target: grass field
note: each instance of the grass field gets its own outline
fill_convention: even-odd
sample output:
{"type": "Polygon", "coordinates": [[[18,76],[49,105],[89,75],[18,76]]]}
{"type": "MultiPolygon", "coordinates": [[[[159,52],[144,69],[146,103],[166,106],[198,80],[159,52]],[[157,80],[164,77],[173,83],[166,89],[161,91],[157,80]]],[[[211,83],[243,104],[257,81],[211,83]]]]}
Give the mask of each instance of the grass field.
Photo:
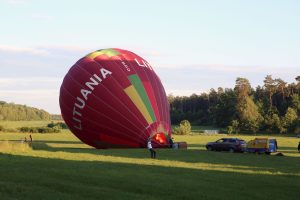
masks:
{"type": "MultiPolygon", "coordinates": [[[[224,135],[207,136],[203,135],[185,136],[175,136],[175,141],[187,141],[189,145],[188,150],[157,149],[158,158],[154,160],[149,158],[149,152],[145,149],[120,149],[98,150],[81,143],[76,137],[69,133],[47,134],[32,134],[34,140],[31,147],[18,141],[25,135],[18,133],[0,133],[0,199],[52,199],[131,199],[250,199],[299,199],[300,191],[300,154],[296,150],[299,139],[288,137],[276,137],[280,150],[285,156],[247,154],[245,153],[209,152],[205,150],[205,143],[218,139],[224,135]]],[[[242,135],[238,137],[249,140],[255,137],[242,135]]]]}
{"type": "MultiPolygon", "coordinates": [[[[18,132],[18,129],[22,127],[47,127],[48,124],[52,122],[56,123],[62,121],[57,120],[45,121],[1,121],[0,119],[0,126],[4,128],[6,131],[4,132],[18,132]]],[[[60,132],[65,133],[69,132],[69,131],[65,129],[61,129],[60,132]]]]}
{"type": "Polygon", "coordinates": [[[45,126],[51,122],[52,121],[0,121],[0,126],[3,126],[4,128],[13,129],[18,129],[18,128],[27,126],[28,127],[38,127],[45,126]]]}

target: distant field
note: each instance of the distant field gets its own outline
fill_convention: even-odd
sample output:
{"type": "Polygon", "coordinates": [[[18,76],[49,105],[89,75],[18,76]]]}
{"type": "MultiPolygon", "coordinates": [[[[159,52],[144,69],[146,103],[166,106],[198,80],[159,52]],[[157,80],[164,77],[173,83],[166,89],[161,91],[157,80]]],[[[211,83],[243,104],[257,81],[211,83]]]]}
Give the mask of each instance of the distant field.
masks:
{"type": "MultiPolygon", "coordinates": [[[[200,126],[192,125],[191,128],[191,130],[193,134],[197,134],[204,131],[205,130],[223,130],[223,129],[212,126],[200,126]]],[[[180,125],[172,125],[172,128],[178,127],[180,125]]]]}
{"type": "MultiPolygon", "coordinates": [[[[260,199],[281,199],[299,199],[300,171],[300,154],[295,150],[299,139],[288,137],[277,137],[280,151],[284,153],[284,157],[249,154],[245,153],[209,152],[205,150],[205,144],[225,136],[221,135],[205,136],[201,135],[187,136],[174,136],[176,141],[187,141],[189,145],[189,150],[158,149],[158,158],[154,160],[149,158],[149,152],[145,149],[120,149],[98,150],[81,143],[76,137],[69,133],[45,134],[32,134],[34,141],[31,148],[19,142],[20,137],[25,135],[18,133],[0,133],[0,173],[0,199],[31,199],[73,199],[159,199],[260,199]]],[[[244,139],[249,140],[254,136],[239,136],[244,139]]]]}
{"type": "Polygon", "coordinates": [[[45,126],[50,123],[52,122],[50,121],[0,121],[0,126],[3,126],[5,128],[15,129],[26,126],[29,127],[38,127],[45,126]]]}
{"type": "MultiPolygon", "coordinates": [[[[22,127],[46,127],[49,123],[54,122],[54,123],[58,122],[62,122],[59,120],[52,120],[50,121],[0,121],[0,126],[1,126],[6,130],[3,132],[9,132],[13,133],[14,132],[18,132],[18,129],[22,127]]],[[[61,129],[60,132],[63,133],[69,133],[69,130],[63,129],[61,129]]],[[[1,130],[0,133],[1,135],[1,130]]]]}

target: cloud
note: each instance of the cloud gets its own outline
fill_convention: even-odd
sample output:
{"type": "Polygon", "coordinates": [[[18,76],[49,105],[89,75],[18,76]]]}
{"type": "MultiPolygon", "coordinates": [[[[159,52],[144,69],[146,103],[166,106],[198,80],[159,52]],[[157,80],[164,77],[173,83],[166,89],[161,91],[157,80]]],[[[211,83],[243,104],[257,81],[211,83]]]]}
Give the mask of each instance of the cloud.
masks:
{"type": "Polygon", "coordinates": [[[51,55],[67,54],[79,54],[79,52],[83,56],[93,51],[97,50],[97,49],[90,47],[85,47],[73,45],[40,45],[36,48],[44,49],[51,53],[51,55]]]}
{"type": "Polygon", "coordinates": [[[45,77],[19,77],[17,78],[0,78],[0,88],[6,87],[7,86],[18,85],[21,83],[27,85],[32,85],[30,84],[37,85],[38,85],[42,83],[55,83],[63,81],[59,78],[45,77]]]}
{"type": "Polygon", "coordinates": [[[58,101],[59,95],[60,86],[62,82],[62,78],[48,77],[31,77],[27,78],[19,77],[14,78],[0,78],[0,100],[8,102],[13,102],[17,104],[23,104],[34,107],[38,108],[43,109],[51,113],[60,113],[58,101]]]}
{"type": "Polygon", "coordinates": [[[11,5],[20,5],[25,3],[27,1],[23,0],[5,0],[5,2],[11,5]]]}
{"type": "Polygon", "coordinates": [[[186,69],[203,70],[207,71],[224,72],[232,73],[235,72],[235,73],[239,72],[260,73],[267,73],[267,74],[272,72],[281,73],[290,73],[291,71],[296,72],[300,67],[300,66],[286,66],[288,67],[280,66],[259,66],[239,65],[233,65],[213,64],[162,64],[159,66],[154,66],[154,68],[163,69],[186,69]]]}
{"type": "Polygon", "coordinates": [[[43,77],[28,77],[26,78],[18,77],[16,78],[0,78],[0,88],[1,90],[10,91],[11,89],[16,90],[26,89],[31,88],[59,88],[60,83],[61,85],[62,80],[61,78],[43,77]]]}
{"type": "Polygon", "coordinates": [[[30,89],[28,90],[0,90],[1,95],[5,97],[6,96],[12,96],[13,94],[14,98],[17,98],[22,97],[22,99],[38,99],[45,98],[45,94],[47,96],[52,95],[56,95],[57,97],[57,90],[49,89],[50,90],[40,89],[30,89]]]}
{"type": "MultiPolygon", "coordinates": [[[[91,52],[95,51],[99,49],[99,47],[93,46],[88,46],[66,45],[46,45],[48,44],[42,45],[44,44],[37,45],[33,47],[16,46],[10,45],[0,44],[0,52],[2,52],[8,54],[23,54],[46,57],[47,56],[66,57],[73,56],[82,57],[91,52]]],[[[167,56],[172,56],[160,52],[147,49],[140,49],[135,51],[133,49],[132,51],[145,58],[150,58],[147,60],[162,60],[167,56]]]]}
{"type": "Polygon", "coordinates": [[[88,51],[83,48],[76,46],[49,46],[27,47],[17,46],[1,45],[0,43],[0,70],[1,68],[0,78],[11,77],[63,77],[67,72],[70,67],[80,58],[86,55],[88,51]]]}
{"type": "Polygon", "coordinates": [[[0,52],[16,54],[27,54],[34,55],[45,56],[49,55],[49,51],[48,51],[45,49],[38,48],[24,47],[19,47],[8,45],[0,45],[0,52]]]}
{"type": "Polygon", "coordinates": [[[24,47],[9,45],[0,44],[0,52],[11,53],[17,53],[15,54],[22,53],[22,54],[25,53],[35,55],[41,55],[41,56],[58,54],[62,52],[76,53],[80,52],[80,53],[84,52],[86,54],[92,51],[93,51],[97,50],[90,47],[75,46],[61,45],[39,45],[35,47],[24,47]]]}
{"type": "Polygon", "coordinates": [[[51,89],[46,90],[44,89],[40,89],[18,90],[2,90],[0,89],[1,98],[0,100],[8,102],[13,102],[13,103],[25,105],[35,107],[41,109],[43,109],[51,113],[60,113],[59,107],[58,104],[59,94],[57,90],[51,89]]]}

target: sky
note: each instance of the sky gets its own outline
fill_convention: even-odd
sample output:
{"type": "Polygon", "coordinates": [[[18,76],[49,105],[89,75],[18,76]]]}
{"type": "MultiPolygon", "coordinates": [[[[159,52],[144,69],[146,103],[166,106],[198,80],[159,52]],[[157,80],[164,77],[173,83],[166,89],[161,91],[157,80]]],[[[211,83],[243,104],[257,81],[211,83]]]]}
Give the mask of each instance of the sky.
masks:
{"type": "Polygon", "coordinates": [[[49,1],[33,0],[0,0],[0,100],[22,104],[43,109],[53,114],[60,114],[59,93],[61,82],[71,66],[88,53],[105,48],[120,48],[134,52],[149,62],[160,78],[168,94],[187,96],[207,92],[212,88],[234,88],[236,77],[243,77],[248,79],[253,87],[263,84],[264,77],[269,74],[276,78],[280,78],[289,83],[295,82],[295,77],[300,75],[300,28],[299,24],[300,16],[300,1],[296,0],[163,0],[116,0],[112,1],[104,0],[53,0],[49,1]]]}

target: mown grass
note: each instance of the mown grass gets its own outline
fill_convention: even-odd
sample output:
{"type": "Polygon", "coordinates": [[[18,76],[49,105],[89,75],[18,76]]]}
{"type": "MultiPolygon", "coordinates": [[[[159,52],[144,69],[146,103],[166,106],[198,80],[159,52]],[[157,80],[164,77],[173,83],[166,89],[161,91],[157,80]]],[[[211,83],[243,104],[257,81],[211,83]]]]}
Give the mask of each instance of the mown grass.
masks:
{"type": "MultiPolygon", "coordinates": [[[[16,133],[0,133],[0,199],[73,199],[202,199],[276,199],[299,199],[300,173],[300,154],[296,149],[299,139],[288,137],[276,137],[281,151],[286,156],[265,155],[219,152],[209,152],[205,150],[205,144],[209,141],[213,141],[222,137],[229,137],[224,135],[206,135],[174,136],[176,141],[187,141],[189,145],[189,150],[157,149],[158,158],[154,160],[149,158],[149,152],[145,149],[114,149],[98,150],[81,143],[76,137],[69,133],[45,134],[32,134],[34,140],[31,146],[21,148],[19,138],[24,134],[16,133]],[[1,144],[8,147],[2,149],[1,144]]],[[[235,136],[249,141],[254,136],[235,136]]]]}

